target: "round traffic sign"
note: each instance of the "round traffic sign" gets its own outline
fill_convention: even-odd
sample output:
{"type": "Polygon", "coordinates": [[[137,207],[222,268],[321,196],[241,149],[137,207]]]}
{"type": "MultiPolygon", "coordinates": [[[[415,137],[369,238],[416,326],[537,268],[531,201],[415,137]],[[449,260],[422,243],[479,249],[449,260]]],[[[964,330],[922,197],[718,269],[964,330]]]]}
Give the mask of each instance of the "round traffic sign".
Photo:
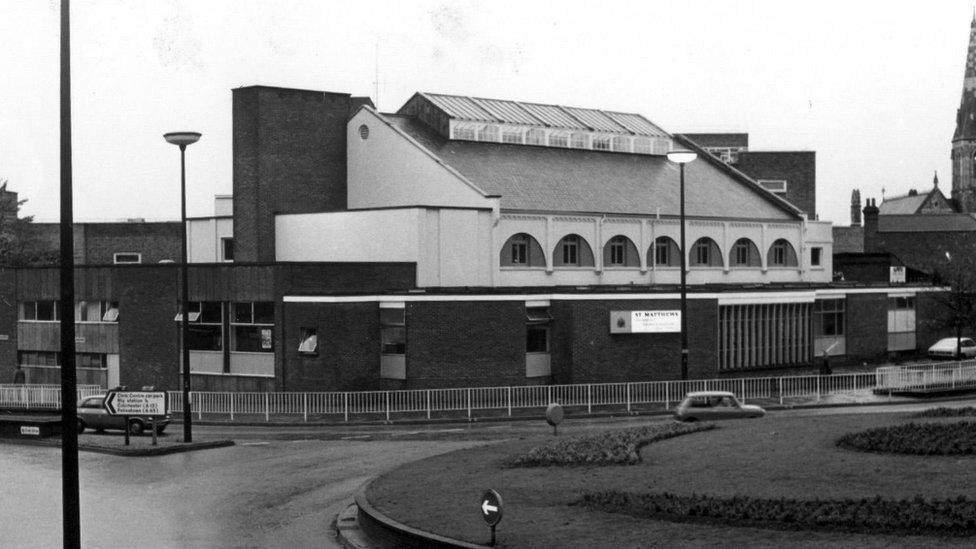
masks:
{"type": "Polygon", "coordinates": [[[548,424],[554,427],[563,421],[564,415],[563,407],[557,403],[550,403],[546,410],[546,420],[548,424]]]}
{"type": "Polygon", "coordinates": [[[501,521],[503,514],[503,508],[502,499],[499,493],[491,488],[482,495],[480,502],[480,508],[484,519],[489,526],[493,527],[501,521]]]}

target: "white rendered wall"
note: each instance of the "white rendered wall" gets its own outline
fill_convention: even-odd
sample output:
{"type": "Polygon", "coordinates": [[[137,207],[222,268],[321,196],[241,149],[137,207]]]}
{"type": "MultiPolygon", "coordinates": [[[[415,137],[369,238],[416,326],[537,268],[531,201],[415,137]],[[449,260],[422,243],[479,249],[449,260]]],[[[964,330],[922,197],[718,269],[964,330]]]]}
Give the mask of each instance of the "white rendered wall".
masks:
{"type": "Polygon", "coordinates": [[[233,237],[233,219],[228,217],[210,218],[187,219],[187,254],[189,263],[208,263],[221,262],[221,239],[233,237]]]}
{"type": "Polygon", "coordinates": [[[347,125],[347,203],[349,209],[357,209],[402,206],[434,206],[488,208],[497,207],[497,200],[487,198],[482,191],[470,184],[458,173],[440,162],[412,139],[397,130],[368,107],[360,110],[347,125]],[[360,126],[366,126],[369,135],[363,140],[360,131],[360,126]]]}
{"type": "Polygon", "coordinates": [[[422,287],[455,286],[492,286],[492,271],[498,267],[487,254],[492,248],[492,213],[488,211],[429,208],[406,208],[306,214],[276,215],[276,261],[385,262],[417,262],[417,283],[422,287]]]}

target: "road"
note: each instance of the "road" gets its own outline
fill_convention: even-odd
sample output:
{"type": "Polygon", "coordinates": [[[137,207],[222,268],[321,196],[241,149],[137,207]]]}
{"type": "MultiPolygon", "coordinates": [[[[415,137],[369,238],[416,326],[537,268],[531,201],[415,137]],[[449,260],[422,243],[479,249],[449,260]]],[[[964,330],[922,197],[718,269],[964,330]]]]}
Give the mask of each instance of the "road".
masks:
{"type": "MultiPolygon", "coordinates": [[[[330,529],[331,522],[365,480],[403,463],[493,440],[549,432],[545,423],[524,421],[507,423],[332,427],[310,426],[280,427],[194,426],[195,440],[230,438],[238,442],[232,447],[147,458],[129,458],[84,452],[80,454],[82,545],[87,548],[162,547],[338,547],[330,529]]],[[[0,444],[0,512],[0,547],[34,548],[59,547],[62,542],[61,517],[60,452],[56,448],[0,444]]],[[[625,426],[668,420],[660,416],[568,420],[560,429],[561,435],[613,426],[625,426]]],[[[773,412],[788,415],[818,415],[912,411],[936,405],[924,403],[887,406],[805,409],[773,412]]],[[[974,400],[938,403],[947,406],[976,405],[974,400]]]]}

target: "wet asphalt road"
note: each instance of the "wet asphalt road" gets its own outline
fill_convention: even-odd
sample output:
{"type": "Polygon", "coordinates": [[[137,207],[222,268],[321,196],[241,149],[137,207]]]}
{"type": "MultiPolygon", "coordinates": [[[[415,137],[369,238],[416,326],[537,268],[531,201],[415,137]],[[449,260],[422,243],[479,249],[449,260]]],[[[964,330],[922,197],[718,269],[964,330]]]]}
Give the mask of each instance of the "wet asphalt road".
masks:
{"type": "MultiPolygon", "coordinates": [[[[331,427],[315,426],[262,427],[195,425],[195,440],[232,439],[238,443],[232,447],[147,458],[130,458],[84,452],[80,454],[82,546],[87,548],[224,547],[339,547],[329,526],[364,481],[400,464],[452,450],[503,439],[552,432],[543,422],[522,421],[507,423],[331,427]]],[[[57,448],[0,444],[0,547],[58,547],[62,545],[61,517],[60,452],[57,448]]],[[[776,411],[785,415],[817,415],[910,411],[935,406],[976,406],[974,399],[949,402],[776,411]]],[[[627,426],[669,420],[661,416],[568,420],[559,430],[564,435],[611,426],[627,426]]]]}

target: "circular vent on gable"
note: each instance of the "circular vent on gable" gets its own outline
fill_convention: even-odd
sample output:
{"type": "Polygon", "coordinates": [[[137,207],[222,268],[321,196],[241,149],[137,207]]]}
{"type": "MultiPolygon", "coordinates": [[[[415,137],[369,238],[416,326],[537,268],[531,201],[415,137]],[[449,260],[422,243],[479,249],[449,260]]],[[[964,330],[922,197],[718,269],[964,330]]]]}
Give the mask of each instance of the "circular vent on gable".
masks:
{"type": "Polygon", "coordinates": [[[369,127],[364,124],[359,126],[359,134],[362,140],[366,140],[369,136],[369,127]]]}

